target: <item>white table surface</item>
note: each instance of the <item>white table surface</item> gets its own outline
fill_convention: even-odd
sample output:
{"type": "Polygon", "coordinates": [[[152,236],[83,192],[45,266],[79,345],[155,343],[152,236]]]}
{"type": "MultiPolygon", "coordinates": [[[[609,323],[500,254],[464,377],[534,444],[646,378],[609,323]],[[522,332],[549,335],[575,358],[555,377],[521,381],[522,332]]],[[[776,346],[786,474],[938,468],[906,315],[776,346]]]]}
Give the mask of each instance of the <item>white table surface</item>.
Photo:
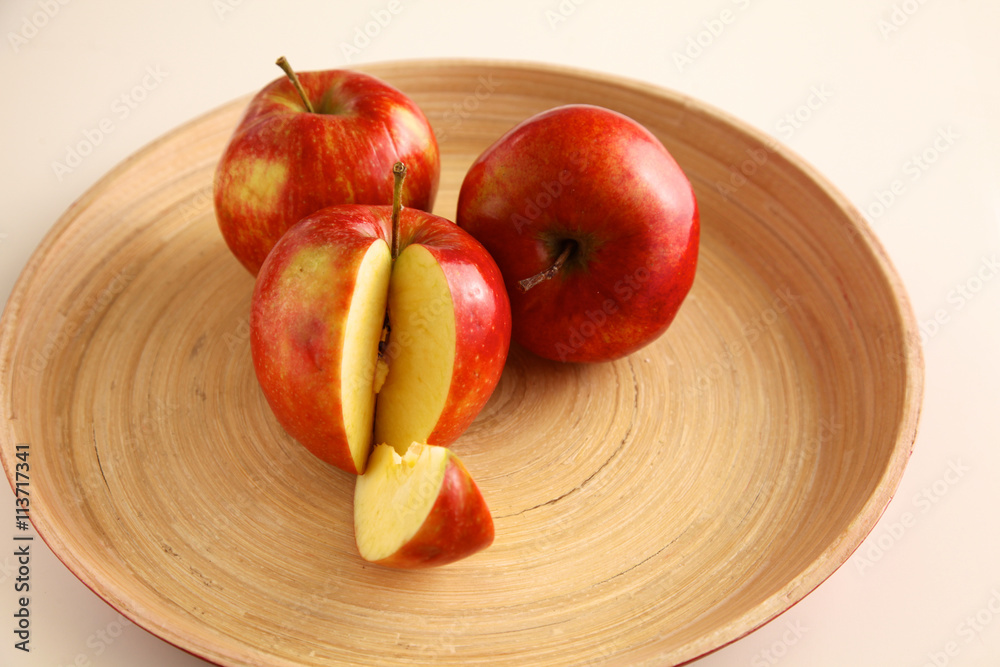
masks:
{"type": "MultiPolygon", "coordinates": [[[[391,21],[356,52],[344,48],[388,1],[175,0],[169,3],[116,0],[4,0],[0,6],[0,79],[3,95],[0,129],[0,295],[5,301],[32,251],[63,211],[113,166],[155,138],[186,121],[258,88],[280,74],[272,62],[283,53],[300,70],[351,66],[356,63],[423,57],[487,57],[561,64],[638,79],[698,97],[773,135],[813,164],[866,213],[904,281],[925,332],[926,391],[917,445],[898,493],[875,530],[852,559],[798,605],[751,635],[695,663],[701,667],[795,665],[1000,665],[1000,485],[996,484],[1000,465],[1000,267],[1000,4],[993,0],[847,0],[829,3],[776,0],[667,1],[579,0],[480,2],[393,0],[391,21]],[[67,151],[108,118],[112,127],[74,169],[58,173],[67,151]],[[131,109],[125,106],[137,85],[146,87],[131,109]]],[[[14,650],[13,615],[17,603],[13,521],[5,521],[0,535],[0,665],[43,667],[77,665],[187,667],[206,664],[128,623],[80,582],[37,540],[31,564],[31,653],[14,650]]],[[[14,494],[3,484],[0,505],[14,514],[14,494]]]]}

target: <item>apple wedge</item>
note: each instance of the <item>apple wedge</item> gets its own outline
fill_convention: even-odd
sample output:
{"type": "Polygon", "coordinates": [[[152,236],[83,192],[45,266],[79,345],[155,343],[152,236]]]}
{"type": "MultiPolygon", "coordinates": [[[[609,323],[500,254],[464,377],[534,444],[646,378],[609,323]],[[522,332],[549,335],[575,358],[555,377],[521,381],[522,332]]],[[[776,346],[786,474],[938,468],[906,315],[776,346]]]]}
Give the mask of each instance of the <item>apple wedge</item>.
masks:
{"type": "Polygon", "coordinates": [[[482,494],[460,459],[450,449],[413,442],[402,455],[389,445],[378,445],[373,451],[366,472],[357,478],[354,501],[354,525],[358,551],[365,560],[389,567],[411,569],[444,565],[469,556],[489,546],[494,538],[493,521],[482,494]]]}
{"type": "Polygon", "coordinates": [[[275,245],[259,272],[252,297],[250,324],[252,357],[258,381],[276,418],[288,433],[320,458],[351,473],[362,474],[374,440],[405,451],[412,441],[446,446],[464,432],[491,395],[502,373],[510,341],[510,305],[499,270],[488,253],[474,238],[449,220],[415,209],[399,209],[395,235],[392,206],[342,205],[323,209],[298,222],[275,245]],[[393,259],[392,240],[397,240],[398,254],[393,259]]]}

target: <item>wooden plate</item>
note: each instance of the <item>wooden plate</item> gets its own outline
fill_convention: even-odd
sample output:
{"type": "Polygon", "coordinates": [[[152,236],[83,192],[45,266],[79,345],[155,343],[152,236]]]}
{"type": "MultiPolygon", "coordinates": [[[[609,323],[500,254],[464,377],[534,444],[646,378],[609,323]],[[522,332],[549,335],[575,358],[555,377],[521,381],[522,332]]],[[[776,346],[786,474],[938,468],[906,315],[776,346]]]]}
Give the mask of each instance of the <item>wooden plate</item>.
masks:
{"type": "Polygon", "coordinates": [[[444,171],[436,212],[452,219],[463,173],[482,149],[523,117],[562,103],[589,102],[620,110],[647,126],[662,139],[694,182],[704,220],[697,283],[670,330],[654,345],[614,364],[575,366],[541,361],[515,347],[498,390],[471,429],[453,446],[476,477],[495,515],[497,538],[492,548],[460,563],[431,571],[398,572],[367,565],[355,553],[352,523],[353,477],[324,465],[287,437],[268,412],[251,369],[247,328],[252,279],[229,254],[216,227],[210,197],[213,168],[248,98],[211,112],[154,142],[111,172],[65,214],[32,257],[8,302],[2,321],[3,464],[12,478],[17,444],[30,445],[32,519],[38,532],[75,575],[128,618],[181,648],[222,665],[461,664],[519,665],[666,664],[693,659],[755,629],[805,596],[842,564],[869,533],[897,487],[915,436],[923,379],[917,329],[900,281],[856,209],[811,168],[754,130],[696,101],[639,83],[558,68],[507,63],[433,61],[365,66],[412,96],[426,111],[441,138],[444,171]]]}

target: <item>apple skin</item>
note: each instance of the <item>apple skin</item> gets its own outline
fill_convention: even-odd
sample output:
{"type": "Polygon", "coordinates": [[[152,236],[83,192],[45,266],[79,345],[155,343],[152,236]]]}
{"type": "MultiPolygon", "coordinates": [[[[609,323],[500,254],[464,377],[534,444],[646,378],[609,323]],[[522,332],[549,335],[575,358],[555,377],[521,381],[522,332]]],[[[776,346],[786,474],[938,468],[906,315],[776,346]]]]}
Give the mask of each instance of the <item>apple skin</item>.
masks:
{"type": "Polygon", "coordinates": [[[483,496],[471,475],[458,457],[449,450],[445,473],[437,498],[427,517],[415,535],[392,555],[374,562],[382,566],[400,569],[415,569],[441,566],[463,559],[490,546],[494,540],[494,526],[491,514],[483,496]]]}
{"type": "Polygon", "coordinates": [[[487,148],[470,167],[460,189],[456,222],[482,242],[501,268],[511,301],[514,340],[541,357],[568,362],[599,362],[623,357],[649,344],[668,328],[692,285],[696,270],[700,230],[697,202],[689,180],[661,142],[640,124],[617,112],[591,105],[568,105],[545,111],[520,123],[487,148]],[[568,241],[576,244],[558,275],[522,292],[516,284],[551,267],[568,241]]]}
{"type": "Polygon", "coordinates": [[[255,276],[271,248],[287,229],[307,215],[331,204],[391,204],[393,191],[392,165],[403,160],[408,170],[403,189],[403,205],[429,211],[433,206],[440,175],[440,157],[436,138],[422,110],[405,94],[372,76],[348,70],[301,72],[297,76],[316,112],[309,113],[288,77],[276,79],[252,98],[217,165],[214,181],[214,204],[219,228],[231,252],[255,276]]]}
{"type": "MultiPolygon", "coordinates": [[[[355,286],[357,268],[370,245],[380,239],[391,245],[391,206],[341,205],[328,207],[309,215],[285,234],[275,246],[258,273],[251,301],[250,340],[255,374],[275,417],[290,435],[319,458],[350,473],[361,474],[365,469],[353,458],[347,443],[341,394],[341,354],[344,342],[344,326],[355,286]],[[298,281],[291,280],[303,252],[320,260],[323,270],[298,281]]],[[[447,279],[454,305],[456,344],[453,373],[444,409],[427,443],[445,446],[464,432],[488,400],[500,378],[509,348],[511,323],[509,303],[498,268],[481,244],[451,221],[417,209],[403,208],[399,216],[399,252],[411,244],[421,244],[436,258],[447,279]]]]}

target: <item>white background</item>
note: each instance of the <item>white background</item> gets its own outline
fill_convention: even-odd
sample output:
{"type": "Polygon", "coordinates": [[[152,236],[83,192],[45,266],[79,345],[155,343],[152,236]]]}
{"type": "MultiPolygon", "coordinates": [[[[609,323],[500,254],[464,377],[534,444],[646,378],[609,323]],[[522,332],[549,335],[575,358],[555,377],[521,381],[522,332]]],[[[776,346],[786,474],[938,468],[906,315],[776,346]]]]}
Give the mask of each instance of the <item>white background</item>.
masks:
{"type": "MultiPolygon", "coordinates": [[[[1000,4],[992,0],[851,0],[824,3],[787,0],[630,1],[626,0],[470,1],[399,0],[399,13],[355,54],[343,49],[389,0],[324,1],[206,0],[147,2],[104,0],[4,0],[0,6],[0,79],[3,95],[0,129],[0,297],[5,301],[30,254],[63,211],[109,169],[159,135],[281,75],[272,63],[282,53],[300,70],[345,67],[361,62],[430,57],[500,58],[563,64],[637,79],[693,95],[771,134],[812,163],[867,214],[908,289],[925,335],[926,389],[920,432],[900,490],[871,536],[849,562],[805,600],[752,635],[696,663],[699,667],[775,665],[1000,665],[1000,492],[998,488],[1000,391],[1000,277],[995,264],[1000,248],[1000,4]],[[52,165],[109,117],[114,127],[74,169],[58,175],[52,165]],[[125,116],[120,100],[146,79],[144,98],[125,116]]],[[[49,667],[67,665],[191,667],[203,663],[128,623],[78,581],[36,540],[32,565],[32,653],[13,650],[14,561],[12,519],[0,529],[0,665],[49,667]]],[[[14,497],[4,484],[0,504],[14,514],[14,497]]]]}

